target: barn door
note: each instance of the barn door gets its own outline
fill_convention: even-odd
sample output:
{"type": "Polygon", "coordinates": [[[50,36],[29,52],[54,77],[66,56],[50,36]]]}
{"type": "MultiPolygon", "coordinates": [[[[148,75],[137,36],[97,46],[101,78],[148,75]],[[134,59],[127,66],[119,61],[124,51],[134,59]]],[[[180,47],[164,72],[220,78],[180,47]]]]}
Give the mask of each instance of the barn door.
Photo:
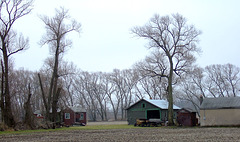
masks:
{"type": "Polygon", "coordinates": [[[147,110],[147,119],[160,119],[160,111],[158,110],[147,110]]]}

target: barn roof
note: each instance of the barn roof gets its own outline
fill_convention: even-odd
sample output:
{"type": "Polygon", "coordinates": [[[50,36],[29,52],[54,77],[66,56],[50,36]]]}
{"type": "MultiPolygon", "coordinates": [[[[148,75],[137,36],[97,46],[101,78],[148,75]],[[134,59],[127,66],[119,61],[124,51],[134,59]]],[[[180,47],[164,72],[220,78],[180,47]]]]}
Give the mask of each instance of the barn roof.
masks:
{"type": "MultiPolygon", "coordinates": [[[[138,101],[126,109],[129,109],[130,108],[139,102],[144,100],[145,101],[161,109],[168,109],[168,101],[164,100],[156,100],[146,99],[142,99],[138,101]]],[[[173,109],[180,109],[178,106],[174,105],[173,104],[173,109]]]]}
{"type": "Polygon", "coordinates": [[[221,97],[219,98],[204,98],[202,103],[200,107],[200,109],[219,109],[234,108],[240,108],[240,97],[221,97]]]}
{"type": "MultiPolygon", "coordinates": [[[[152,100],[146,99],[144,100],[162,109],[168,109],[168,101],[164,100],[152,100]]],[[[173,109],[180,109],[178,106],[174,105],[173,104],[173,109]]]]}

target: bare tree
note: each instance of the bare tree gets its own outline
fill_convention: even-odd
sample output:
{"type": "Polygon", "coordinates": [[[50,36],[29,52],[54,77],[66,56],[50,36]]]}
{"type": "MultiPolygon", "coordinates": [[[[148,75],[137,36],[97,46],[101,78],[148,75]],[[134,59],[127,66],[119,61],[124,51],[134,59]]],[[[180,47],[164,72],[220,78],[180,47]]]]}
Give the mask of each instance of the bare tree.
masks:
{"type": "Polygon", "coordinates": [[[27,100],[24,104],[25,116],[24,120],[24,124],[27,124],[31,129],[35,129],[36,127],[34,119],[35,117],[33,114],[32,108],[31,105],[31,96],[32,98],[31,87],[29,83],[28,88],[28,96],[27,100]]]}
{"type": "MultiPolygon", "coordinates": [[[[136,64],[135,63],[135,67],[139,72],[139,78],[140,78],[138,82],[138,90],[142,90],[141,92],[146,95],[143,96],[148,96],[148,98],[157,99],[166,99],[166,95],[167,81],[165,78],[157,77],[152,77],[148,70],[154,70],[155,64],[159,62],[160,61],[164,61],[154,57],[162,57],[160,56],[155,56],[155,52],[152,56],[146,57],[147,58],[143,61],[139,62],[136,64]],[[154,60],[157,59],[156,61],[154,60]]],[[[163,69],[164,67],[162,66],[161,68],[163,69]]]]}
{"type": "Polygon", "coordinates": [[[1,40],[0,44],[1,46],[0,48],[2,52],[2,58],[3,62],[2,64],[3,72],[2,81],[4,82],[1,95],[3,100],[0,101],[6,101],[2,103],[1,108],[3,110],[3,114],[4,121],[7,125],[11,127],[15,125],[14,117],[13,117],[11,105],[11,97],[9,89],[8,76],[9,72],[9,57],[14,54],[19,52],[27,48],[28,46],[28,39],[23,39],[25,38],[21,35],[17,38],[17,34],[12,28],[15,22],[20,18],[30,13],[32,9],[31,5],[32,7],[33,0],[26,1],[20,0],[2,0],[0,3],[0,34],[1,40]]]}
{"type": "Polygon", "coordinates": [[[51,107],[52,109],[52,121],[56,123],[57,105],[58,101],[61,90],[61,88],[58,84],[59,73],[58,68],[59,70],[59,63],[60,59],[63,55],[63,53],[68,49],[66,48],[71,46],[71,41],[66,39],[67,34],[73,31],[80,32],[81,28],[81,24],[75,21],[76,20],[71,20],[69,15],[68,14],[68,10],[63,9],[65,8],[59,8],[61,9],[56,9],[56,14],[55,16],[51,18],[47,16],[42,16],[41,19],[44,22],[46,30],[46,34],[42,37],[42,39],[40,43],[43,45],[48,44],[50,49],[50,51],[53,55],[54,56],[54,60],[50,84],[48,92],[48,96],[45,96],[45,93],[42,91],[43,96],[45,104],[46,114],[47,119],[51,118],[50,117],[49,115],[50,109],[51,107]],[[67,24],[68,21],[70,21],[70,24],[67,24]]]}
{"type": "Polygon", "coordinates": [[[97,119],[97,114],[98,102],[94,93],[93,82],[94,82],[94,78],[90,73],[86,72],[82,72],[76,77],[75,82],[75,88],[78,92],[79,97],[77,98],[82,98],[88,111],[89,113],[89,117],[94,121],[98,120],[97,119]]]}
{"type": "Polygon", "coordinates": [[[120,101],[121,115],[121,119],[124,119],[124,109],[125,101],[123,101],[127,98],[125,98],[128,90],[126,87],[126,83],[122,74],[120,70],[116,69],[114,69],[112,74],[111,75],[111,80],[114,85],[115,85],[115,89],[117,90],[117,96],[116,96],[120,101]]]}
{"type": "Polygon", "coordinates": [[[77,104],[77,100],[75,99],[77,95],[77,92],[75,88],[74,89],[74,85],[75,83],[74,78],[76,78],[78,72],[76,67],[73,63],[63,62],[60,67],[60,71],[59,71],[60,76],[62,76],[63,84],[63,90],[67,90],[64,92],[66,93],[62,95],[61,99],[62,105],[63,103],[65,107],[74,106],[77,104]]]}
{"type": "Polygon", "coordinates": [[[112,108],[113,113],[115,121],[116,120],[118,119],[119,108],[121,100],[119,98],[118,92],[119,92],[114,83],[111,79],[111,74],[105,74],[104,77],[104,79],[102,83],[103,83],[104,87],[104,91],[107,96],[107,97],[112,108]]]}
{"type": "Polygon", "coordinates": [[[131,31],[136,35],[143,38],[149,40],[149,48],[153,48],[158,50],[159,54],[158,54],[163,61],[156,63],[154,68],[150,69],[146,69],[153,77],[155,76],[163,78],[167,78],[168,83],[167,90],[167,95],[169,104],[168,109],[168,117],[169,125],[173,125],[173,87],[172,89],[174,73],[179,76],[195,61],[194,53],[200,50],[195,46],[198,41],[198,36],[202,33],[192,25],[188,25],[186,18],[185,18],[179,14],[174,14],[171,16],[164,16],[160,17],[157,13],[145,26],[139,27],[134,27],[131,31]]]}
{"type": "Polygon", "coordinates": [[[227,91],[228,85],[227,86],[226,81],[224,79],[224,75],[221,68],[221,65],[210,65],[205,68],[208,76],[208,80],[209,84],[208,86],[208,90],[214,97],[218,97],[219,94],[219,97],[225,97],[223,96],[227,95],[229,96],[228,89],[227,91]]]}
{"type": "Polygon", "coordinates": [[[240,86],[239,88],[240,82],[240,68],[234,65],[230,64],[226,64],[224,65],[223,66],[223,72],[225,76],[224,78],[225,78],[229,85],[230,93],[231,91],[230,96],[236,97],[240,91],[240,86]]]}
{"type": "Polygon", "coordinates": [[[102,121],[107,120],[107,96],[104,91],[103,78],[103,73],[99,72],[95,73],[93,73],[92,76],[92,87],[93,93],[98,103],[97,102],[98,106],[97,109],[98,113],[100,116],[102,121]]]}
{"type": "MultiPolygon", "coordinates": [[[[9,79],[9,85],[11,97],[12,107],[12,109],[15,115],[15,120],[18,121],[18,122],[23,120],[25,111],[24,110],[24,103],[27,102],[29,91],[28,83],[29,84],[31,84],[33,80],[33,72],[24,70],[25,69],[21,69],[17,70],[10,70],[9,79]]],[[[29,105],[30,103],[30,97],[29,99],[29,105]]],[[[28,108],[30,108],[29,106],[28,108]]],[[[30,121],[29,123],[31,123],[30,121]]]]}
{"type": "Polygon", "coordinates": [[[207,75],[207,82],[209,83],[206,83],[207,89],[210,95],[214,97],[235,97],[239,91],[239,85],[240,77],[239,79],[240,70],[239,68],[231,64],[227,64],[223,65],[218,64],[216,65],[210,65],[205,68],[205,71],[207,75]]]}
{"type": "Polygon", "coordinates": [[[206,77],[204,73],[204,69],[199,67],[193,67],[193,69],[182,77],[178,84],[177,90],[178,94],[176,97],[182,102],[188,105],[186,106],[180,103],[180,107],[189,107],[190,109],[194,109],[198,112],[197,113],[199,117],[200,115],[198,110],[200,109],[200,96],[206,97],[207,92],[206,85],[206,77]],[[182,105],[184,106],[181,106],[182,105]]]}

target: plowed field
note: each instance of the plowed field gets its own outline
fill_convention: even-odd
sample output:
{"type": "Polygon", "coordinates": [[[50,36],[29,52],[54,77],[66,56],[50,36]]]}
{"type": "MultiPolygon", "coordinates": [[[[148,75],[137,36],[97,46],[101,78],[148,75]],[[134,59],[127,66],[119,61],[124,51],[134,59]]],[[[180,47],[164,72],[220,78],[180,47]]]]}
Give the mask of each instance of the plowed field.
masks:
{"type": "Polygon", "coordinates": [[[45,142],[49,141],[54,142],[64,142],[70,141],[75,142],[79,141],[86,142],[106,142],[110,141],[129,142],[157,141],[185,141],[183,142],[190,141],[188,142],[197,141],[217,141],[215,142],[224,141],[228,142],[231,141],[240,141],[240,128],[179,128],[159,127],[155,128],[143,127],[145,128],[133,129],[135,128],[127,129],[118,129],[96,130],[65,130],[49,132],[23,133],[25,134],[8,134],[0,135],[0,141],[7,142],[21,141],[26,142],[32,142],[34,141],[45,142]]]}

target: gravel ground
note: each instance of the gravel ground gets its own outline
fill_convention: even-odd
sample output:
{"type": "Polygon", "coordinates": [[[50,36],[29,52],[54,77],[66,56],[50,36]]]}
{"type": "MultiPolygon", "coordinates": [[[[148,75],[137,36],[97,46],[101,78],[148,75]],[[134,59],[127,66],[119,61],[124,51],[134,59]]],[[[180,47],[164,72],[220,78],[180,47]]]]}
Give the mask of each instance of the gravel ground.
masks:
{"type": "Polygon", "coordinates": [[[46,132],[26,134],[12,134],[0,135],[0,141],[5,142],[22,141],[27,142],[31,142],[35,141],[44,142],[48,141],[57,142],[71,141],[73,142],[77,141],[88,142],[106,142],[110,141],[129,142],[157,141],[185,141],[183,142],[190,141],[188,142],[197,141],[217,141],[215,142],[223,141],[230,142],[228,141],[240,142],[240,128],[169,128],[163,127],[153,128],[145,127],[138,129],[125,129],[103,130],[71,130],[51,132],[46,132]]]}

